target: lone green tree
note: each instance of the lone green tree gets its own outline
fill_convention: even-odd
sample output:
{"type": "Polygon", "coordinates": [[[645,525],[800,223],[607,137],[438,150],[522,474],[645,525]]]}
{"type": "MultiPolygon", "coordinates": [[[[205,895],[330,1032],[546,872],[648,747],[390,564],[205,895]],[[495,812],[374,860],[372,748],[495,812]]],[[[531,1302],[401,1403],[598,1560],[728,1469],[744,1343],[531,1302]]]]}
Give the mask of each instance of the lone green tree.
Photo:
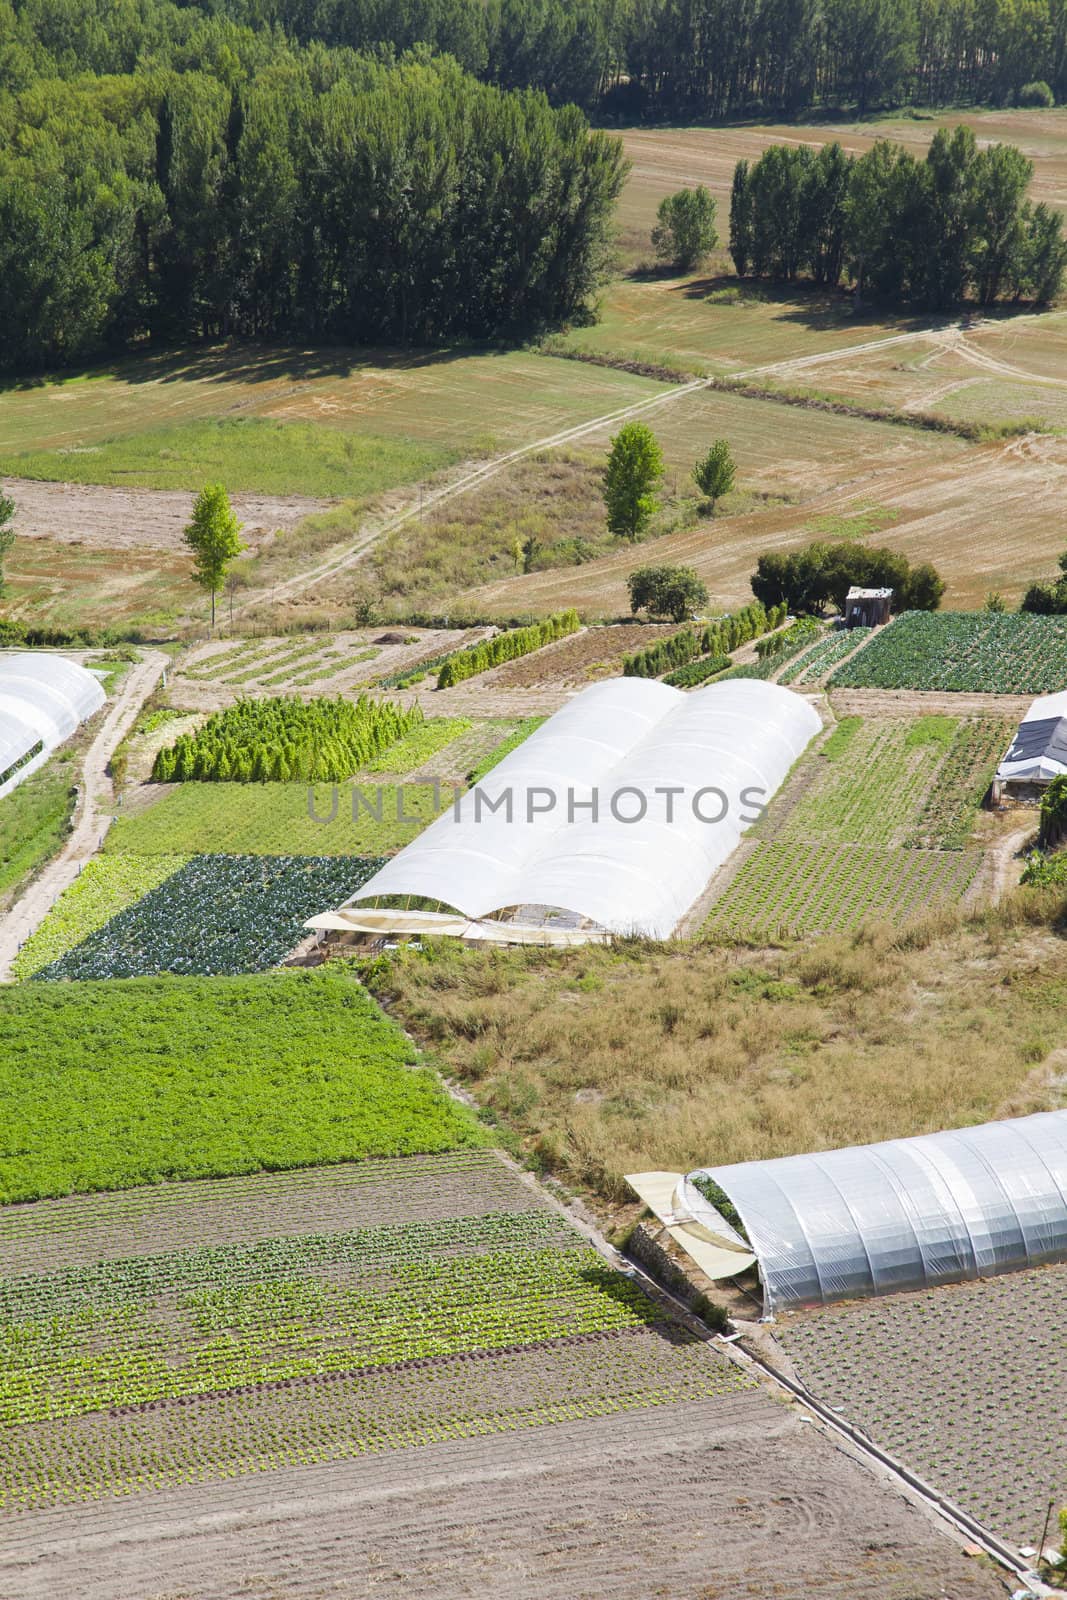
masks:
{"type": "Polygon", "coordinates": [[[693,568],[668,565],[650,565],[635,570],[627,579],[631,603],[631,611],[635,614],[643,608],[649,616],[667,616],[676,622],[682,622],[708,603],[708,590],[693,568]]]}
{"type": "Polygon", "coordinates": [[[717,203],[705,186],[684,189],[661,200],[657,213],[657,224],[652,231],[652,243],[658,259],[671,263],[681,271],[691,271],[708,255],[718,242],[718,234],[715,226],[717,203]]]}
{"type": "Polygon", "coordinates": [[[693,478],[714,510],[717,501],[731,490],[735,482],[736,466],[731,453],[729,443],[723,438],[714,441],[706,455],[697,462],[693,470],[693,478]]]}
{"type": "Polygon", "coordinates": [[[5,592],[5,582],[3,568],[4,562],[14,543],[15,535],[12,523],[15,512],[15,502],[9,497],[0,492],[0,596],[5,592]]]}
{"type": "Polygon", "coordinates": [[[604,495],[609,530],[617,536],[636,540],[648,525],[656,508],[655,488],[665,473],[661,449],[651,429],[643,423],[632,422],[624,425],[612,439],[604,480],[604,495]]]}
{"type": "Polygon", "coordinates": [[[201,489],[194,506],[192,519],[183,532],[184,541],[194,553],[194,580],[211,595],[211,625],[214,629],[216,595],[223,589],[230,564],[245,547],[239,538],[241,526],[232,510],[225,488],[220,484],[210,484],[201,489]]]}

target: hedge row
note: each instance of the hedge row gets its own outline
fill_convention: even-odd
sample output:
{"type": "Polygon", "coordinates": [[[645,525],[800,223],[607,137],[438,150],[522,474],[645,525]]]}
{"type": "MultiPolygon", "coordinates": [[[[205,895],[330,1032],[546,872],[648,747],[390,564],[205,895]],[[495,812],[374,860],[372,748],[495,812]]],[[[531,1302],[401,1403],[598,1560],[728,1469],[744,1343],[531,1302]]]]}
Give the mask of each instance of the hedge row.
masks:
{"type": "Polygon", "coordinates": [[[623,671],[626,676],[657,678],[672,669],[677,669],[703,655],[725,656],[754,638],[781,625],[787,613],[784,604],[766,610],[760,602],[754,601],[732,616],[727,616],[700,629],[687,628],[635,653],[624,658],[623,671]]]}
{"type": "Polygon", "coordinates": [[[569,609],[530,626],[502,632],[471,648],[457,652],[446,660],[438,672],[437,689],[443,689],[504,663],[525,655],[577,631],[581,625],[577,610],[569,609]]]}
{"type": "Polygon", "coordinates": [[[406,709],[393,702],[373,700],[362,694],[356,701],[322,698],[306,703],[293,696],[243,701],[213,716],[195,733],[180,735],[171,748],[159,751],[151,774],[156,782],[219,781],[225,782],[310,781],[340,782],[369,765],[380,753],[423,722],[423,712],[417,707],[406,709]]]}
{"type": "Polygon", "coordinates": [[[729,678],[748,678],[768,680],[774,677],[781,667],[823,633],[822,625],[814,619],[802,618],[772,639],[764,642],[773,647],[760,653],[758,660],[733,667],[725,676],[729,678]]]}

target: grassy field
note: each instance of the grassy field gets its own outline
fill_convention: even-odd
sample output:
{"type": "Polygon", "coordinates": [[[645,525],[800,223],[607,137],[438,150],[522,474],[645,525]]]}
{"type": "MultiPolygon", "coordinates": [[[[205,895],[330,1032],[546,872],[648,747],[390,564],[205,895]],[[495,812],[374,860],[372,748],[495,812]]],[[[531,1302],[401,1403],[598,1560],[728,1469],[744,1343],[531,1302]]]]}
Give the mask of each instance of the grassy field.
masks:
{"type": "MultiPolygon", "coordinates": [[[[344,901],[381,867],[381,860],[347,856],[283,856],[202,854],[187,859],[170,872],[174,857],[138,857],[136,875],[147,881],[153,862],[162,863],[166,874],[157,885],[146,884],[144,894],[33,974],[40,981],[78,981],[155,976],[164,973],[201,976],[249,974],[277,965],[305,939],[305,920],[344,901]]],[[[131,858],[111,856],[102,859],[126,865],[131,858]]]]}
{"type": "MultiPolygon", "coordinates": [[[[158,799],[141,811],[120,816],[107,835],[105,851],[136,855],[167,855],[196,853],[331,856],[388,855],[410,840],[434,815],[434,789],[428,784],[380,785],[376,782],[361,786],[317,784],[312,787],[315,816],[309,813],[309,785],[296,783],[238,784],[186,783],[164,791],[158,799]]],[[[447,792],[440,795],[441,806],[451,802],[447,792]]]]}
{"type": "Polygon", "coordinates": [[[0,1203],[170,1179],[217,1175],[447,1148],[477,1142],[476,1125],[425,1072],[410,1070],[413,1048],[356,983],[334,970],[227,979],[163,978],[76,984],[27,984],[0,991],[0,1203]]]}
{"type": "Polygon", "coordinates": [[[0,800],[0,904],[7,898],[12,898],[19,885],[56,850],[67,833],[74,802],[73,789],[75,770],[71,753],[63,749],[0,800]]]}
{"type": "Polygon", "coordinates": [[[613,950],[474,952],[435,947],[430,956],[398,955],[379,981],[399,1020],[549,1167],[611,1202],[626,1203],[625,1172],[744,1161],[919,1133],[1063,1105],[1050,1052],[1062,1041],[1067,988],[1061,940],[1051,929],[1064,897],[1021,895],[978,919],[948,915],[898,938],[883,931],[847,933],[772,952],[635,945],[613,950]]]}
{"type": "MultiPolygon", "coordinates": [[[[120,362],[110,369],[0,391],[0,461],[27,453],[108,449],[103,456],[81,455],[87,476],[94,458],[106,469],[114,451],[140,451],[145,436],[164,428],[183,429],[236,414],[265,423],[312,424],[341,439],[320,445],[323,460],[348,437],[360,452],[359,438],[396,441],[394,448],[473,453],[523,444],[661,391],[663,386],[644,378],[526,352],[445,351],[405,354],[349,350],[309,352],[220,347],[120,362]]],[[[276,474],[279,464],[264,447],[259,458],[263,473],[276,474]]],[[[299,470],[300,426],[292,432],[294,469],[299,470]]],[[[215,428],[202,435],[207,443],[221,436],[215,428]]],[[[255,436],[264,442],[274,436],[262,428],[255,436]]]]}
{"type": "Polygon", "coordinates": [[[365,498],[428,476],[458,460],[458,451],[433,443],[395,436],[357,433],[325,428],[316,422],[283,423],[256,417],[198,420],[50,451],[34,450],[0,457],[0,471],[8,476],[115,486],[197,490],[206,482],[224,482],[230,491],[248,490],[329,498],[365,498]]]}

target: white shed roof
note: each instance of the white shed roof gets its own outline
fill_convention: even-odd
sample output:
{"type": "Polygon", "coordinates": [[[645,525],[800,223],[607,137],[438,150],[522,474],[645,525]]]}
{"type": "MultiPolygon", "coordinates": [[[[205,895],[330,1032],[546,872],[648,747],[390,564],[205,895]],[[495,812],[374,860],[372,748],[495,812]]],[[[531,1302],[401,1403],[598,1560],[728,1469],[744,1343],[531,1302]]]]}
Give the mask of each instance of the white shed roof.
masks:
{"type": "Polygon", "coordinates": [[[82,666],[62,656],[41,652],[0,653],[0,775],[23,762],[0,786],[0,797],[15,786],[104,703],[105,695],[99,680],[82,666]],[[23,758],[40,743],[42,749],[28,762],[23,758]]]}
{"type": "Polygon", "coordinates": [[[419,896],[477,918],[525,904],[563,908],[614,933],[667,937],[772,795],[822,723],[810,702],[786,689],[758,680],[735,679],[686,694],[658,682],[623,677],[589,687],[563,708],[356,892],[347,905],[383,897],[419,896]]]}

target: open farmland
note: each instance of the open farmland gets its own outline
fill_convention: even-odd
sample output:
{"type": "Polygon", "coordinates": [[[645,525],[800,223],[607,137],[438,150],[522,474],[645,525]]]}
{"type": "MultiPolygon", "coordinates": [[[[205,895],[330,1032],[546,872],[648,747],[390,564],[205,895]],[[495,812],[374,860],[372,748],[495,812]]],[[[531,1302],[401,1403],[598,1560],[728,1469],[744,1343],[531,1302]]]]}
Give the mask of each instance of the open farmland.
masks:
{"type": "Polygon", "coordinates": [[[0,993],[0,1202],[184,1177],[233,1173],[374,1155],[429,1151],[480,1141],[473,1118],[452,1103],[429,1073],[413,1068],[413,1047],[353,980],[334,969],[220,979],[158,978],[72,984],[28,983],[0,993]]]}
{"type": "Polygon", "coordinates": [[[870,918],[900,926],[938,908],[952,907],[966,896],[979,872],[983,855],[969,845],[979,807],[1015,725],[1007,718],[958,718],[937,714],[923,717],[847,717],[805,754],[783,791],[711,887],[707,930],[715,936],[771,938],[854,927],[870,918]]]}
{"type": "Polygon", "coordinates": [[[956,1503],[1014,1544],[1038,1546],[1050,1500],[1057,1508],[1067,1500],[1067,1444],[1061,1422],[1067,1397],[1067,1267],[1056,1266],[849,1305],[785,1319],[774,1332],[809,1389],[956,1503]]]}
{"type": "MultiPolygon", "coordinates": [[[[202,976],[246,974],[265,970],[280,963],[304,938],[307,918],[348,898],[380,868],[382,860],[345,856],[220,855],[198,854],[176,864],[171,856],[132,858],[150,869],[153,862],[162,862],[167,870],[162,882],[148,885],[145,893],[32,975],[40,981],[54,981],[146,977],[167,973],[202,976]]],[[[104,858],[127,865],[130,856],[104,858]]]]}
{"type": "MultiPolygon", "coordinates": [[[[137,855],[206,853],[236,855],[376,856],[389,854],[408,842],[435,814],[435,794],[432,784],[418,783],[362,789],[359,785],[187,783],[171,787],[161,786],[160,796],[141,811],[121,816],[106,836],[105,851],[137,855]]],[[[449,793],[437,794],[437,809],[451,801],[449,793]]]]}
{"type": "Polygon", "coordinates": [[[996,1580],[964,1559],[928,1520],[766,1394],[718,1351],[621,1278],[529,1184],[487,1152],[460,1153],[39,1203],[0,1215],[0,1258],[7,1268],[0,1319],[18,1365],[0,1398],[5,1413],[3,1583],[28,1599],[62,1587],[75,1560],[82,1600],[119,1600],[157,1581],[160,1562],[184,1597],[211,1600],[250,1588],[270,1596],[417,1592],[434,1600],[465,1592],[557,1600],[595,1591],[609,1562],[615,1592],[629,1600],[647,1595],[647,1550],[672,1593],[733,1593],[762,1569],[782,1571],[763,1534],[791,1528],[788,1598],[938,1594],[947,1581],[961,1600],[995,1600],[996,1580]],[[664,1539],[654,1488],[665,1471],[684,1472],[689,1493],[664,1539]],[[75,1330],[90,1318],[97,1333],[91,1360],[81,1358],[75,1330]],[[58,1253],[41,1272],[40,1253],[54,1240],[58,1253]],[[191,1518],[201,1523],[197,1538],[181,1537],[191,1518]]]}
{"type": "Polygon", "coordinates": [[[900,615],[887,629],[879,630],[857,655],[837,669],[830,681],[831,688],[880,688],[1004,694],[1042,694],[1067,686],[1067,620],[1045,616],[913,612],[900,615]]]}

